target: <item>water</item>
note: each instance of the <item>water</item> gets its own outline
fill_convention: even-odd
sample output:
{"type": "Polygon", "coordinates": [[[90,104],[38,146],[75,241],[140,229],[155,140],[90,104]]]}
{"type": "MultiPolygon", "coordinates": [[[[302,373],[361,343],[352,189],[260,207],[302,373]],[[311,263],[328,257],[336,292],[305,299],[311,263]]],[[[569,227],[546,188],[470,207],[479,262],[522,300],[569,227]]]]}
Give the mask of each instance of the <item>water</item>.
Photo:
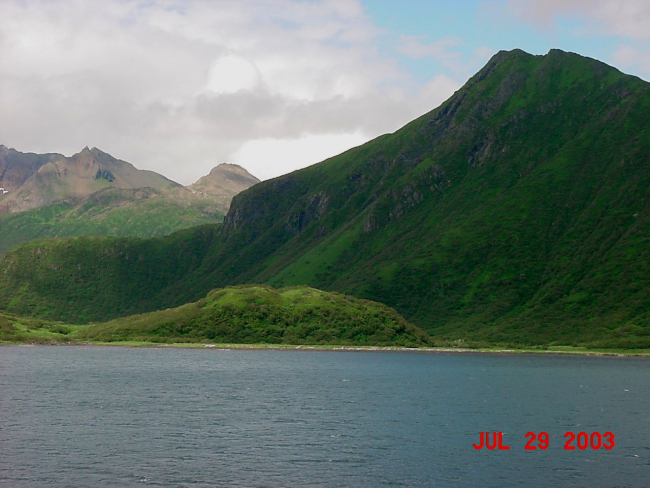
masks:
{"type": "Polygon", "coordinates": [[[502,487],[517,486],[640,487],[650,485],[650,392],[648,388],[649,359],[455,354],[267,351],[80,347],[0,347],[0,487],[400,487],[502,487]],[[613,450],[564,450],[566,432],[614,432],[616,445],[613,450]],[[474,450],[481,431],[502,431],[509,450],[474,450]],[[525,433],[547,431],[551,441],[548,450],[525,451],[525,433]]]}

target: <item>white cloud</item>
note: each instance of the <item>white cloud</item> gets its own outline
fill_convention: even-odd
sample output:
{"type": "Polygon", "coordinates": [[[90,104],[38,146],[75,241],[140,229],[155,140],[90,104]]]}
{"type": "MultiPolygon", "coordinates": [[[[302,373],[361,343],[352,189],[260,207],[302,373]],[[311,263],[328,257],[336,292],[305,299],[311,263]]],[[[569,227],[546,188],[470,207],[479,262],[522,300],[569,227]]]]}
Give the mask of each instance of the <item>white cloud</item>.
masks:
{"type": "Polygon", "coordinates": [[[449,49],[458,46],[462,42],[459,38],[445,39],[439,40],[433,43],[425,44],[421,42],[422,36],[401,36],[400,40],[400,44],[396,50],[412,58],[416,58],[432,57],[436,59],[454,59],[459,57],[460,53],[454,52],[450,52],[449,49]]]}
{"type": "Polygon", "coordinates": [[[600,34],[606,33],[634,39],[645,39],[650,38],[650,3],[646,0],[508,0],[508,6],[521,17],[547,27],[553,24],[558,16],[581,17],[593,24],[593,28],[600,34]]]}
{"type": "Polygon", "coordinates": [[[490,48],[485,46],[481,46],[475,49],[471,58],[468,60],[462,55],[460,51],[454,49],[463,45],[463,40],[460,38],[441,39],[431,43],[426,43],[422,42],[422,36],[401,36],[397,45],[396,50],[408,57],[414,59],[432,58],[438,61],[442,67],[446,69],[450,72],[458,79],[466,79],[486,63],[489,58],[495,51],[490,48]]]}
{"type": "Polygon", "coordinates": [[[646,0],[507,0],[508,9],[518,17],[532,23],[543,30],[555,30],[560,28],[562,19],[578,20],[583,26],[578,33],[582,38],[597,38],[601,44],[604,36],[618,37],[621,39],[611,39],[612,43],[618,43],[619,47],[609,58],[603,56],[602,60],[630,73],[640,76],[644,76],[650,73],[650,47],[647,42],[650,37],[650,2],[646,0]]]}
{"type": "Polygon", "coordinates": [[[641,72],[646,73],[650,73],[650,51],[639,49],[627,44],[621,44],[618,50],[613,54],[613,58],[616,63],[624,69],[636,68],[641,72]]]}
{"type": "Polygon", "coordinates": [[[597,13],[599,20],[610,28],[611,32],[626,37],[640,39],[646,39],[650,38],[650,4],[645,0],[639,0],[615,1],[609,0],[607,1],[601,1],[600,7],[597,13]]]}
{"type": "Polygon", "coordinates": [[[456,80],[446,75],[437,75],[421,89],[420,97],[427,106],[437,107],[461,87],[456,80]]]}
{"type": "Polygon", "coordinates": [[[296,139],[285,140],[273,139],[260,139],[248,141],[232,155],[231,161],[247,168],[253,174],[261,179],[267,179],[278,175],[278,167],[281,174],[287,173],[314,164],[341,153],[350,148],[367,142],[369,138],[360,133],[352,134],[306,134],[296,139]]]}
{"type": "MultiPolygon", "coordinates": [[[[86,145],[98,147],[143,168],[152,169],[183,183],[190,183],[221,162],[236,159],[254,167],[256,154],[264,154],[263,171],[258,176],[271,177],[298,166],[301,157],[306,165],[315,162],[312,155],[332,154],[319,148],[345,149],[344,144],[355,144],[395,129],[436,106],[460,86],[449,77],[436,77],[428,84],[419,84],[375,47],[380,31],[368,20],[358,0],[189,0],[179,3],[168,0],[105,0],[99,3],[80,0],[1,0],[0,5],[0,142],[22,151],[75,153],[86,145]],[[277,158],[270,157],[269,151],[280,151],[277,158]]],[[[435,54],[436,44],[419,47],[415,38],[412,48],[435,54]]],[[[444,39],[439,46],[443,53],[452,46],[444,39]]]]}
{"type": "Polygon", "coordinates": [[[260,73],[255,64],[242,57],[230,54],[215,60],[210,68],[206,90],[215,93],[234,93],[241,90],[252,90],[259,86],[261,79],[260,73]]]}

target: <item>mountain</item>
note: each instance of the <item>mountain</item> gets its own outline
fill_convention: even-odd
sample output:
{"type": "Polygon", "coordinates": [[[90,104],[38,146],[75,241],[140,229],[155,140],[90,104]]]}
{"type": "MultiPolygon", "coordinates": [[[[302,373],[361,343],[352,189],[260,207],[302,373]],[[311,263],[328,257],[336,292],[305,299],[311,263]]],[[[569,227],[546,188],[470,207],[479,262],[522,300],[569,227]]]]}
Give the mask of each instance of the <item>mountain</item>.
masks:
{"type": "Polygon", "coordinates": [[[260,181],[238,165],[222,164],[212,170],[210,174],[189,187],[171,186],[163,188],[118,188],[109,186],[84,197],[72,197],[47,205],[20,212],[0,215],[0,254],[19,244],[39,238],[90,235],[145,237],[161,237],[176,231],[199,225],[221,222],[228,210],[233,196],[244,189],[260,181]]]}
{"type": "Polygon", "coordinates": [[[0,189],[0,201],[10,193],[14,192],[28,180],[31,176],[37,172],[40,167],[48,163],[64,158],[63,155],[55,153],[44,154],[24,153],[8,148],[4,145],[0,145],[0,189]]]}
{"type": "Polygon", "coordinates": [[[196,182],[186,187],[196,198],[205,199],[217,202],[219,210],[226,214],[229,209],[232,198],[239,193],[260,182],[261,181],[249,173],[243,168],[237,165],[233,164],[222,163],[211,170],[209,174],[201,178],[196,182]]]}
{"type": "MultiPolygon", "coordinates": [[[[0,202],[0,213],[8,213],[19,212],[46,205],[73,197],[85,197],[103,188],[110,187],[123,189],[148,187],[161,188],[178,184],[152,171],[139,170],[129,163],[115,158],[96,148],[90,149],[86,147],[80,152],[70,157],[49,154],[41,156],[21,154],[14,150],[6,150],[3,145],[7,169],[21,177],[7,178],[4,198],[0,202]]],[[[5,182],[3,177],[2,182],[4,188],[5,182]]]]}
{"type": "Polygon", "coordinates": [[[498,53],[444,104],[396,131],[316,165],[257,185],[236,196],[221,228],[212,229],[210,243],[190,234],[168,236],[192,250],[171,261],[159,242],[138,241],[137,248],[113,252],[127,241],[41,241],[13,249],[0,262],[0,308],[45,317],[96,320],[193,302],[215,287],[244,283],[268,283],[275,286],[306,285],[384,302],[437,338],[508,344],[590,344],[605,347],[650,347],[650,198],[650,136],[647,125],[650,97],[649,84],[595,60],[557,50],[538,57],[518,50],[498,53]],[[116,270],[128,270],[129,280],[117,279],[116,270]],[[119,303],[119,309],[109,309],[104,303],[119,303]]]}

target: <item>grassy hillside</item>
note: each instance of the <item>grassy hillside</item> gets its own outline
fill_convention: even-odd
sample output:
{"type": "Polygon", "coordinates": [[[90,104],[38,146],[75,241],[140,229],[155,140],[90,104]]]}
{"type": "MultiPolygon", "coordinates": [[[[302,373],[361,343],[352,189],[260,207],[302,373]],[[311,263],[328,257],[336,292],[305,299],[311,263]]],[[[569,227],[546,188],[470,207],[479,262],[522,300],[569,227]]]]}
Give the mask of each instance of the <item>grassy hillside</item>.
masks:
{"type": "MultiPolygon", "coordinates": [[[[69,323],[81,323],[104,320],[157,309],[159,297],[165,294],[165,287],[179,283],[185,275],[191,276],[213,248],[219,224],[191,228],[157,239],[124,238],[89,236],[39,240],[24,244],[7,253],[0,261],[3,277],[12,277],[13,286],[5,278],[0,285],[1,309],[20,315],[29,315],[41,318],[56,318],[69,323]]],[[[176,291],[171,291],[166,300],[171,304],[176,291]]]]}
{"type": "Polygon", "coordinates": [[[277,290],[267,286],[249,285],[239,287],[214,290],[203,299],[177,308],[117,319],[104,324],[87,328],[78,335],[78,339],[104,342],[125,341],[172,342],[205,342],[251,344],[256,343],[279,344],[361,345],[414,347],[428,345],[428,338],[425,333],[409,324],[393,310],[382,304],[304,287],[288,288],[277,290]]]}
{"type": "Polygon", "coordinates": [[[75,342],[73,336],[77,331],[87,326],[80,326],[68,325],[58,322],[19,316],[0,311],[0,343],[33,343],[38,344],[61,343],[68,343],[75,342]]]}
{"type": "Polygon", "coordinates": [[[250,285],[241,287],[213,290],[204,299],[172,309],[121,318],[102,324],[73,326],[37,319],[24,318],[0,312],[0,342],[122,342],[127,341],[165,343],[205,343],[388,346],[417,347],[429,345],[429,338],[425,333],[409,324],[393,310],[378,303],[304,287],[288,288],[277,290],[268,286],[250,285]]]}
{"type": "Polygon", "coordinates": [[[107,188],[80,200],[70,200],[18,213],[0,215],[0,255],[16,245],[41,238],[89,235],[142,237],[161,237],[179,230],[200,225],[221,222],[224,217],[215,203],[207,199],[182,200],[169,194],[180,189],[157,190],[152,188],[126,189],[107,188]]]}
{"type": "MultiPolygon", "coordinates": [[[[650,340],[650,263],[647,244],[650,238],[650,177],[649,84],[597,61],[557,50],[538,57],[517,50],[499,53],[444,104],[397,131],[314,166],[260,184],[236,196],[222,228],[192,270],[165,281],[149,280],[147,266],[137,263],[130,268],[133,282],[103,282],[100,267],[83,286],[86,293],[104,293],[122,300],[123,311],[163,308],[197,299],[214,287],[251,282],[266,282],[277,286],[306,285],[384,302],[435,337],[521,344],[580,344],[607,340],[647,348],[650,340]],[[126,286],[147,287],[147,300],[123,292],[126,286]]],[[[51,244],[49,259],[34,261],[34,248],[18,248],[0,261],[0,308],[56,318],[77,314],[96,319],[112,313],[88,299],[78,300],[72,313],[66,303],[79,293],[78,285],[63,283],[41,303],[35,301],[44,288],[57,282],[51,263],[60,261],[70,268],[103,259],[73,242],[51,244]]],[[[140,244],[163,270],[168,265],[153,244],[140,244]]]]}

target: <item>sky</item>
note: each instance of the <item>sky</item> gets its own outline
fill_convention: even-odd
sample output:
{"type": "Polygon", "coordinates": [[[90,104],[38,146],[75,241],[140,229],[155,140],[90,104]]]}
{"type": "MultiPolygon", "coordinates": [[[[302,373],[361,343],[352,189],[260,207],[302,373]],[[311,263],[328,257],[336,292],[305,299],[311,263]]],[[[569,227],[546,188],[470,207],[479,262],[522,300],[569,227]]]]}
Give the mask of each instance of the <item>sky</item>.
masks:
{"type": "Polygon", "coordinates": [[[142,169],[154,170],[182,184],[192,183],[222,162],[238,163],[260,179],[269,179],[311,165],[400,127],[443,103],[498,51],[518,48],[540,56],[554,47],[594,58],[650,81],[650,0],[123,0],[0,0],[0,143],[23,152],[74,154],[86,146],[99,148],[142,169]]]}

